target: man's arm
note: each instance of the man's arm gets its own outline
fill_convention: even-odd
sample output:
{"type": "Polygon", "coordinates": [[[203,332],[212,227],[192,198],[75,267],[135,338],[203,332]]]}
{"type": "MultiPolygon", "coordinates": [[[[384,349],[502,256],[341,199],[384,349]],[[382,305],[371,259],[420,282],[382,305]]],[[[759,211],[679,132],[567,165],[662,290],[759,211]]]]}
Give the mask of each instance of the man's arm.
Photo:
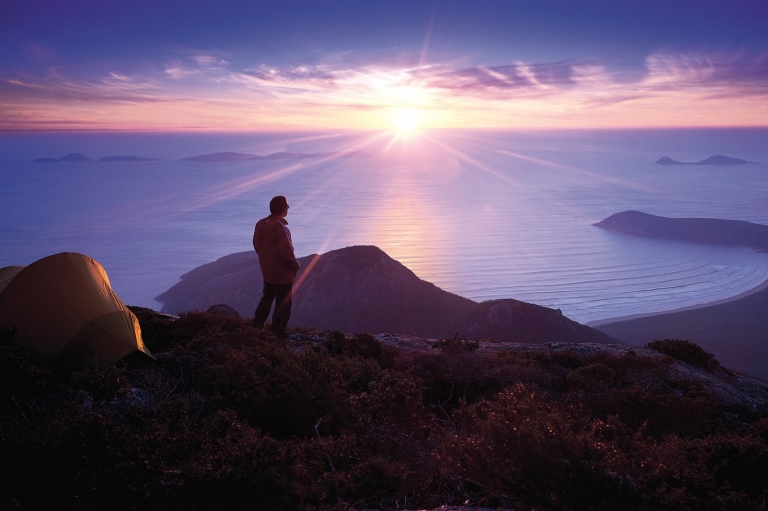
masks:
{"type": "Polygon", "coordinates": [[[281,259],[285,262],[289,269],[296,271],[300,268],[300,265],[296,259],[292,243],[288,233],[287,228],[283,227],[283,229],[278,229],[278,252],[281,259]]]}
{"type": "Polygon", "coordinates": [[[253,240],[252,242],[253,244],[254,249],[258,255],[259,250],[257,240],[257,235],[260,227],[258,221],[254,229],[253,240]]]}

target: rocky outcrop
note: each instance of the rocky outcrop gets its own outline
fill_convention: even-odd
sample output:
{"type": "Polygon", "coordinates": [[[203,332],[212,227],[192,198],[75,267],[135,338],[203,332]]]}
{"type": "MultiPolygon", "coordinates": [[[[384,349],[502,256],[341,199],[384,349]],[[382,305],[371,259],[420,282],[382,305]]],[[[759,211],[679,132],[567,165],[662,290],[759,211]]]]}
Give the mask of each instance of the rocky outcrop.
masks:
{"type": "Polygon", "coordinates": [[[216,304],[209,307],[206,312],[228,317],[240,318],[241,317],[237,311],[231,307],[230,307],[225,304],[216,304]]]}
{"type": "MultiPolygon", "coordinates": [[[[353,332],[406,334],[427,337],[448,337],[457,334],[470,338],[533,343],[552,342],[616,342],[609,336],[566,318],[560,311],[511,299],[478,303],[443,290],[419,278],[403,265],[374,246],[357,246],[299,258],[302,268],[297,276],[291,324],[353,332]]],[[[261,294],[262,279],[256,254],[251,251],[230,255],[197,268],[182,276],[180,282],[156,298],[163,303],[163,312],[175,313],[187,310],[205,310],[212,304],[226,303],[245,317],[251,317],[261,294]]]]}
{"type": "Polygon", "coordinates": [[[743,246],[763,251],[768,249],[768,226],[744,221],[703,218],[672,218],[657,216],[637,211],[625,211],[611,216],[593,225],[601,228],[636,236],[665,239],[707,244],[730,245],[743,246]]]}

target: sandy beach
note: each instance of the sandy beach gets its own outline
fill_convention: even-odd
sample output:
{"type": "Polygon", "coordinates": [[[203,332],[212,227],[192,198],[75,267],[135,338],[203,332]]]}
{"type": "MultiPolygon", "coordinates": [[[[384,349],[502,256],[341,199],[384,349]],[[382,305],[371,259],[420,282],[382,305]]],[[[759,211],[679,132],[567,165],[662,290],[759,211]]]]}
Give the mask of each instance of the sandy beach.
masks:
{"type": "Polygon", "coordinates": [[[768,289],[768,279],[756,287],[731,297],[709,302],[659,312],[635,314],[615,317],[592,321],[585,323],[586,326],[595,327],[625,321],[673,313],[699,309],[731,302],[735,301],[759,292],[768,289]]]}

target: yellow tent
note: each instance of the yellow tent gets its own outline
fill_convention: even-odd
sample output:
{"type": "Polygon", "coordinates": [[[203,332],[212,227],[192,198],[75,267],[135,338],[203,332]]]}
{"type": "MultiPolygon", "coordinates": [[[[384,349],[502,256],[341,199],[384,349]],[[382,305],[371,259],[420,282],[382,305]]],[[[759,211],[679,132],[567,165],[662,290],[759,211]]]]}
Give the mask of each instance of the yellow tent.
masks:
{"type": "Polygon", "coordinates": [[[69,369],[84,365],[89,358],[96,357],[102,366],[111,364],[137,350],[152,356],[144,345],[138,321],[112,290],[107,274],[101,265],[92,258],[76,253],[60,253],[39,260],[26,267],[16,266],[0,268],[0,329],[16,328],[15,342],[32,353],[37,362],[54,370],[69,369]]]}

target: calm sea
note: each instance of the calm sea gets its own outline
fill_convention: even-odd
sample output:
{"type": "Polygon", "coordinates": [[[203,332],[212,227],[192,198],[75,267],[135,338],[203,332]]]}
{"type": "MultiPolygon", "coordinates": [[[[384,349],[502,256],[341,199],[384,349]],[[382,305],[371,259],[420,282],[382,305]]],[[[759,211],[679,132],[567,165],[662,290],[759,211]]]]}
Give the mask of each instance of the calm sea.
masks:
{"type": "Polygon", "coordinates": [[[431,132],[403,139],[389,133],[149,134],[103,133],[51,134],[0,134],[0,266],[28,264],[41,257],[63,251],[83,252],[103,263],[120,298],[128,304],[160,308],[153,298],[177,282],[181,275],[199,265],[231,253],[250,249],[253,224],[266,214],[269,198],[282,193],[292,203],[288,218],[298,256],[354,245],[377,245],[421,277],[449,291],[477,300],[514,298],[559,309],[578,322],[675,309],[734,296],[768,280],[768,255],[750,250],[636,238],[604,231],[591,225],[614,213],[632,209],[659,215],[735,219],[768,224],[768,165],[666,167],[652,163],[663,155],[682,161],[698,161],[715,154],[768,163],[768,130],[724,130],[552,131],[512,132],[507,131],[431,132]],[[285,151],[312,153],[340,150],[366,151],[370,157],[212,163],[180,161],[183,157],[223,151],[263,154],[285,151]],[[74,151],[95,159],[111,155],[133,155],[160,159],[147,162],[32,163],[33,158],[58,157],[74,151]]]}

